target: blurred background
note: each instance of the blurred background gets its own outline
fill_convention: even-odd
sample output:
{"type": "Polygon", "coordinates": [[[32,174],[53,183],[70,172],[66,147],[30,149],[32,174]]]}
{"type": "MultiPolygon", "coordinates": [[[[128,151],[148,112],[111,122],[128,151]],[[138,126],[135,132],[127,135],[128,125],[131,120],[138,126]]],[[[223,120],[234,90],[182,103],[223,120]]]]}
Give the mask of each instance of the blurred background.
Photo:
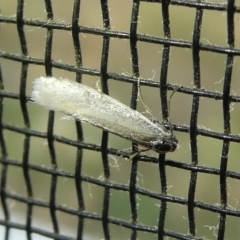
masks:
{"type": "MultiPolygon", "coordinates": [[[[201,87],[205,90],[222,93],[227,57],[224,53],[200,51],[201,75],[201,87]]],[[[204,9],[200,43],[227,48],[227,16],[225,10],[204,9]]],[[[169,64],[168,83],[194,88],[192,49],[172,46],[169,64]]],[[[169,5],[171,38],[192,43],[196,8],[178,5],[169,5]]],[[[163,45],[138,41],[139,65],[141,77],[153,82],[159,82],[163,45]]],[[[111,38],[108,65],[108,72],[129,76],[133,74],[129,39],[111,38]]],[[[161,3],[141,2],[138,23],[138,33],[164,38],[161,3]]],[[[223,118],[222,101],[209,98],[201,97],[198,119],[198,127],[223,134],[223,118]]],[[[73,42],[70,27],[69,30],[54,29],[53,38],[52,58],[55,62],[64,63],[76,66],[73,42]]],[[[79,33],[84,68],[100,70],[103,36],[94,34],[79,33]]],[[[220,188],[218,175],[198,173],[195,201],[199,201],[216,206],[220,206],[220,188]]],[[[200,166],[219,169],[223,141],[198,135],[198,157],[200,166]]],[[[109,0],[108,3],[112,30],[129,33],[133,1],[125,0],[109,0]]],[[[187,199],[191,171],[167,166],[166,170],[169,195],[187,199]]],[[[168,202],[165,229],[183,234],[189,234],[187,205],[168,202]]],[[[189,126],[193,96],[177,92],[171,100],[171,120],[173,124],[189,126]]],[[[25,25],[24,30],[27,42],[29,56],[44,61],[47,28],[25,25]]],[[[215,239],[218,231],[219,214],[201,209],[195,208],[195,216],[197,232],[196,237],[215,239]]],[[[5,92],[19,93],[22,63],[1,56],[0,61],[5,92]]],[[[79,25],[102,30],[102,14],[100,0],[81,0],[79,25]]],[[[161,193],[161,189],[158,164],[151,162],[139,162],[138,173],[138,186],[153,192],[161,193]]],[[[141,195],[137,195],[139,218],[139,224],[157,228],[160,202],[156,199],[141,195]]],[[[16,23],[1,21],[0,38],[0,51],[18,55],[22,54],[16,23]]],[[[130,193],[111,189],[109,216],[131,222],[130,193]]],[[[73,209],[78,209],[74,177],[58,176],[56,199],[58,204],[73,209]]],[[[51,160],[46,139],[31,136],[29,163],[52,169],[51,160]]],[[[85,210],[92,213],[102,214],[104,188],[88,182],[83,182],[85,210]]],[[[75,171],[76,147],[54,141],[59,169],[72,176],[75,171]]],[[[34,199],[49,203],[51,175],[38,171],[30,170],[34,199]]],[[[131,161],[122,157],[109,155],[111,170],[111,181],[129,185],[131,170],[131,161]]],[[[101,152],[83,149],[83,174],[99,179],[104,179],[101,152]]],[[[12,98],[4,98],[2,122],[25,129],[19,101],[12,98]]],[[[22,162],[24,138],[23,134],[5,129],[4,136],[8,152],[8,158],[22,162]]],[[[25,181],[22,168],[12,165],[8,167],[7,192],[27,197],[25,181]]],[[[52,0],[54,22],[71,27],[73,5],[75,1],[52,0]]],[[[30,117],[31,129],[43,133],[47,133],[48,110],[29,102],[27,105],[30,117]]],[[[176,152],[167,154],[166,158],[184,163],[191,164],[189,133],[175,132],[180,146],[176,152]]],[[[46,9],[44,0],[24,0],[24,19],[47,21],[46,9]]],[[[157,119],[162,120],[159,88],[155,87],[141,86],[144,101],[157,119]]],[[[109,95],[119,100],[125,104],[130,105],[132,84],[108,79],[109,95]]],[[[56,113],[54,125],[54,134],[76,141],[76,128],[74,120],[63,120],[64,114],[56,113]]],[[[61,234],[75,238],[78,221],[78,217],[58,210],[57,214],[61,234]]],[[[32,226],[51,232],[53,231],[50,215],[48,208],[33,206],[32,226]]],[[[9,198],[10,220],[22,224],[26,224],[27,204],[9,198]]],[[[239,179],[227,178],[228,207],[240,211],[239,201],[240,197],[239,189],[240,183],[239,179]]],[[[85,219],[84,232],[84,239],[104,239],[101,221],[85,219]]],[[[240,218],[228,215],[225,233],[225,239],[240,239],[240,218]]],[[[46,75],[44,65],[29,64],[27,76],[27,96],[31,95],[33,79],[46,75]]],[[[231,142],[228,158],[228,170],[240,173],[239,155],[239,143],[231,142]]],[[[83,124],[84,142],[100,145],[102,134],[101,130],[87,124],[83,124]]],[[[240,61],[239,56],[235,58],[232,76],[231,95],[240,96],[240,61]]],[[[231,103],[231,134],[240,135],[240,107],[238,103],[231,103]]],[[[16,19],[17,0],[0,0],[1,15],[16,19]]],[[[110,224],[111,239],[130,239],[132,229],[110,224]]],[[[131,142],[111,134],[109,134],[109,147],[127,151],[131,146],[131,142]]],[[[76,73],[53,67],[53,75],[58,78],[67,78],[75,81],[76,73]]],[[[240,15],[235,13],[235,48],[240,49],[240,15]]],[[[17,229],[11,229],[9,239],[26,239],[26,231],[17,229]]],[[[83,74],[83,83],[94,88],[99,77],[83,74]]],[[[138,239],[158,239],[156,234],[138,231],[138,239]]],[[[50,239],[50,238],[33,233],[31,239],[50,239]]],[[[156,158],[159,156],[151,150],[143,154],[156,158]]],[[[0,235],[4,236],[6,226],[0,225],[0,235]]],[[[0,203],[0,219],[4,221],[4,214],[0,203]]],[[[138,112],[145,112],[144,108],[139,101],[138,112]]],[[[215,0],[210,3],[225,4],[225,2],[215,0]]],[[[234,4],[240,8],[239,0],[234,4]]]]}

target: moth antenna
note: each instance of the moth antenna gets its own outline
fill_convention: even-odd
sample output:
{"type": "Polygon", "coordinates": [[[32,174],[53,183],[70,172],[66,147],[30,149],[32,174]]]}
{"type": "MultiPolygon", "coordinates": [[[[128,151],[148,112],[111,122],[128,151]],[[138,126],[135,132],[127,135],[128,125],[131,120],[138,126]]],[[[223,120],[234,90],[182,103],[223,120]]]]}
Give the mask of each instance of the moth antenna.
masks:
{"type": "Polygon", "coordinates": [[[176,92],[183,86],[181,85],[175,89],[171,94],[168,100],[168,120],[171,134],[171,138],[173,142],[172,136],[173,138],[173,130],[170,117],[170,103],[171,99],[176,92]]]}
{"type": "Polygon", "coordinates": [[[152,112],[147,105],[143,99],[141,92],[141,88],[140,83],[141,80],[139,76],[138,81],[138,96],[141,102],[145,108],[148,113],[150,114],[153,119],[155,118],[152,113],[152,112]]]}

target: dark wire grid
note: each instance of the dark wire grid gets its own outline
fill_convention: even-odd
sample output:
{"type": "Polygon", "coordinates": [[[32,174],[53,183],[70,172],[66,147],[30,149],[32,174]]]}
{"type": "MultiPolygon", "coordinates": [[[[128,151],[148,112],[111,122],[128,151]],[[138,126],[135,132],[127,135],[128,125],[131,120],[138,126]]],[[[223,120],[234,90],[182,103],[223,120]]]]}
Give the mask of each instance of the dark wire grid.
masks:
{"type": "MultiPolygon", "coordinates": [[[[108,149],[108,141],[109,135],[107,131],[103,131],[102,135],[101,146],[101,151],[103,168],[105,181],[107,186],[104,189],[104,194],[102,210],[102,225],[103,229],[104,237],[105,240],[111,239],[108,219],[109,219],[110,198],[111,190],[108,184],[110,181],[110,169],[108,155],[107,151],[108,149]]],[[[108,68],[107,70],[109,53],[110,37],[108,36],[104,36],[103,39],[102,53],[100,71],[101,76],[100,78],[101,80],[102,92],[106,94],[109,94],[108,85],[108,68]]],[[[108,1],[102,0],[101,1],[102,17],[104,30],[105,29],[110,29],[110,21],[109,12],[107,2],[108,1]]]]}
{"type": "MultiPolygon", "coordinates": [[[[82,65],[82,56],[78,30],[79,28],[79,24],[78,26],[79,21],[80,5],[80,1],[75,1],[74,3],[72,19],[72,34],[75,53],[76,67],[81,69],[82,65]]],[[[85,209],[85,205],[83,196],[82,181],[83,181],[82,176],[82,168],[83,150],[81,147],[77,147],[76,163],[75,168],[75,181],[78,203],[78,212],[83,212],[85,209]]],[[[81,239],[84,234],[84,218],[80,216],[79,215],[78,224],[76,238],[77,239],[81,239]]],[[[77,138],[77,142],[83,142],[84,140],[83,135],[83,131],[81,123],[79,121],[75,121],[76,126],[77,138]]],[[[76,82],[82,83],[82,74],[83,73],[80,72],[76,73],[76,82]]]]}
{"type": "MultiPolygon", "coordinates": [[[[26,85],[27,77],[28,63],[23,62],[22,65],[21,69],[20,88],[20,96],[19,94],[22,114],[24,120],[25,128],[30,130],[30,123],[28,111],[27,107],[26,94],[26,85]]],[[[30,135],[26,134],[24,138],[24,142],[22,162],[23,162],[22,168],[25,182],[26,183],[27,195],[29,199],[33,198],[33,190],[31,181],[30,176],[28,164],[29,164],[30,139],[30,135]]],[[[28,56],[27,44],[25,35],[24,30],[23,18],[24,14],[23,12],[24,8],[24,1],[18,1],[17,10],[17,27],[19,39],[21,47],[21,51],[23,56],[28,56]]],[[[32,223],[33,205],[31,204],[27,204],[26,227],[26,233],[27,239],[31,239],[31,227],[32,223]]]]}
{"type": "MultiPolygon", "coordinates": [[[[162,116],[163,120],[164,120],[168,119],[169,113],[168,114],[167,101],[167,81],[168,67],[170,51],[170,47],[168,44],[164,44],[163,47],[162,58],[162,62],[160,76],[160,94],[161,102],[164,107],[162,109],[162,116]]],[[[162,4],[163,27],[164,33],[164,37],[167,39],[171,39],[170,25],[169,12],[169,1],[163,1],[162,4]]],[[[159,157],[159,168],[160,176],[161,188],[161,192],[163,195],[167,195],[167,180],[166,171],[165,158],[165,154],[160,154],[159,157]]],[[[158,239],[163,239],[165,234],[165,229],[164,227],[166,218],[167,208],[167,201],[161,201],[160,208],[159,216],[158,229],[158,239]]]]}
{"type": "MultiPolygon", "coordinates": [[[[0,225],[5,226],[5,239],[9,239],[9,232],[12,228],[25,230],[27,239],[32,239],[31,232],[54,239],[73,239],[68,236],[61,235],[56,210],[78,216],[79,220],[76,239],[82,239],[84,235],[84,220],[89,219],[101,220],[105,239],[115,238],[110,233],[109,223],[128,228],[132,230],[131,239],[137,239],[138,230],[158,234],[158,239],[162,239],[166,236],[178,239],[201,239],[196,237],[196,221],[194,211],[195,207],[220,214],[218,235],[218,239],[224,239],[226,216],[233,216],[240,217],[240,211],[234,210],[227,206],[227,178],[240,179],[240,173],[227,170],[227,162],[230,142],[240,142],[240,137],[236,135],[231,135],[230,114],[229,102],[240,102],[240,96],[230,96],[231,78],[234,56],[240,56],[240,49],[234,48],[234,13],[240,13],[240,8],[235,6],[233,1],[228,1],[228,5],[188,1],[162,1],[162,7],[164,38],[160,38],[138,34],[137,31],[140,1],[133,1],[130,33],[113,31],[110,26],[110,22],[108,5],[106,0],[101,0],[103,29],[90,28],[79,25],[81,0],[74,0],[72,26],[54,22],[54,17],[51,0],[45,0],[47,22],[33,20],[24,18],[24,0],[18,0],[18,4],[16,17],[0,16],[0,22],[16,24],[22,52],[22,56],[0,51],[0,57],[22,63],[19,94],[4,91],[4,86],[1,69],[0,74],[1,90],[0,95],[1,99],[0,116],[1,123],[0,133],[1,155],[0,161],[2,165],[0,192],[2,206],[4,214],[4,220],[0,220],[0,225]],[[179,87],[167,83],[168,64],[170,50],[172,46],[188,48],[192,49],[193,60],[194,80],[195,89],[183,87],[177,91],[193,96],[190,127],[173,125],[173,130],[189,133],[191,147],[192,163],[188,164],[166,159],[164,154],[160,154],[158,159],[145,156],[137,156],[133,158],[129,185],[120,184],[110,181],[110,173],[108,153],[130,158],[129,153],[108,147],[108,132],[103,132],[101,146],[84,142],[81,122],[76,122],[77,140],[75,141],[62,137],[53,134],[54,122],[54,112],[49,111],[47,134],[31,130],[27,105],[29,98],[26,94],[26,84],[28,65],[33,64],[45,66],[46,76],[52,76],[52,68],[59,68],[76,73],[76,81],[81,82],[83,73],[101,77],[102,91],[108,95],[108,79],[132,83],[132,92],[131,107],[136,110],[137,104],[139,70],[137,41],[155,43],[163,45],[161,73],[158,84],[141,78],[141,85],[159,88],[162,105],[162,115],[164,119],[168,119],[167,96],[167,90],[175,90],[179,87]],[[223,94],[201,90],[200,63],[199,51],[209,51],[223,54],[227,56],[223,90],[223,94]],[[215,46],[200,43],[202,16],[204,9],[216,10],[226,12],[227,16],[228,38],[228,47],[215,46]],[[191,7],[196,9],[196,15],[192,42],[182,41],[171,39],[169,23],[169,4],[174,5],[191,7]],[[109,42],[111,37],[129,39],[134,77],[129,77],[108,72],[107,68],[108,62],[109,42]],[[215,98],[223,101],[224,134],[201,129],[197,126],[198,112],[200,97],[215,98]],[[198,135],[212,137],[223,141],[222,154],[220,169],[203,167],[198,165],[198,156],[197,139],[198,135]],[[195,201],[195,193],[198,173],[206,173],[220,176],[221,206],[210,205],[199,201],[195,201]],[[103,36],[103,42],[101,64],[100,70],[83,68],[79,32],[103,36]],[[72,32],[76,64],[70,65],[53,61],[51,56],[53,35],[55,29],[59,29],[72,32]],[[188,199],[185,199],[167,195],[167,183],[166,166],[170,166],[191,171],[191,177],[189,185],[188,199]],[[166,230],[164,225],[167,211],[167,203],[176,203],[188,206],[189,235],[166,230]],[[161,186],[161,193],[156,193],[137,186],[137,177],[138,161],[155,162],[159,164],[159,170],[161,186]],[[146,226],[138,223],[137,194],[157,199],[161,202],[160,207],[158,228],[146,226]],[[46,28],[47,34],[44,60],[28,57],[27,44],[24,29],[24,25],[46,28]],[[75,179],[78,202],[78,210],[56,204],[56,195],[57,181],[59,176],[75,179]],[[131,222],[114,218],[109,215],[109,205],[111,189],[129,192],[131,211],[131,222]],[[51,169],[29,163],[30,138],[33,136],[47,139],[53,168],[51,169]],[[104,187],[103,207],[101,215],[85,211],[82,185],[84,181],[104,187]],[[81,170],[83,148],[101,152],[104,172],[104,180],[97,179],[83,174],[81,170]],[[58,169],[57,160],[55,152],[54,142],[59,142],[77,147],[75,174],[58,169]],[[51,175],[51,185],[49,202],[35,200],[30,175],[30,169],[51,175]],[[20,101],[21,109],[25,127],[21,128],[7,124],[2,121],[4,98],[12,98],[20,101]],[[22,168],[27,190],[27,198],[6,191],[8,170],[10,165],[22,168]],[[21,161],[8,158],[6,143],[4,137],[5,129],[23,134],[24,138],[23,155],[21,161]],[[54,232],[49,232],[32,226],[32,214],[33,206],[40,206],[49,209],[54,232]],[[10,221],[10,210],[7,204],[9,198],[27,204],[27,216],[25,225],[10,221]]],[[[137,146],[133,143],[133,149],[135,152],[137,146]]],[[[159,2],[154,0],[144,2],[159,2]]]]}

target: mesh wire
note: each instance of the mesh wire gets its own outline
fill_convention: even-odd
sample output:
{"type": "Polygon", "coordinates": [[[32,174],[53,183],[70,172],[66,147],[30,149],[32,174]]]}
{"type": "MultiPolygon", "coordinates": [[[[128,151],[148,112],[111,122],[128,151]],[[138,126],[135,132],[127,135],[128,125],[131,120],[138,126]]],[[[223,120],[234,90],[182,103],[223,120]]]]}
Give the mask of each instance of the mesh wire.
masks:
{"type": "MultiPolygon", "coordinates": [[[[23,239],[36,239],[40,236],[46,239],[94,239],[98,238],[111,239],[162,239],[166,237],[173,239],[202,239],[206,238],[235,239],[240,235],[238,228],[239,224],[240,209],[230,203],[229,195],[236,200],[236,206],[240,196],[237,192],[240,176],[240,169],[236,166],[229,170],[230,161],[238,161],[240,138],[237,131],[232,131],[231,113],[237,110],[237,104],[232,112],[231,104],[240,102],[239,89],[234,89],[236,94],[231,93],[234,80],[233,70],[238,66],[237,59],[240,55],[240,48],[235,47],[239,32],[235,26],[239,17],[240,7],[233,1],[218,4],[200,1],[160,1],[155,0],[137,1],[130,1],[131,13],[128,32],[115,30],[111,26],[109,1],[95,1],[101,9],[102,28],[89,27],[80,21],[82,13],[94,14],[94,5],[81,11],[84,1],[77,0],[66,3],[72,10],[71,23],[61,22],[58,17],[54,17],[53,0],[44,0],[46,20],[25,17],[26,1],[17,0],[15,16],[1,14],[0,19],[2,26],[14,25],[18,37],[9,41],[20,41],[21,54],[19,54],[0,48],[1,65],[0,72],[1,89],[0,96],[1,101],[0,108],[1,183],[0,190],[2,212],[0,216],[2,239],[13,239],[12,234],[15,230],[24,234],[23,239]],[[181,148],[186,150],[186,155],[169,155],[172,159],[166,158],[167,155],[152,156],[146,153],[135,157],[128,162],[127,181],[123,183],[111,179],[112,169],[109,156],[119,156],[119,162],[131,157],[131,151],[124,151],[121,146],[115,148],[109,146],[109,133],[102,132],[101,142],[95,144],[85,140],[81,122],[75,122],[76,139],[72,139],[54,133],[56,121],[54,112],[49,112],[46,131],[33,130],[30,109],[38,106],[29,107],[29,96],[27,90],[29,67],[38,65],[45,69],[45,76],[52,76],[55,69],[75,74],[75,80],[81,83],[83,76],[95,76],[101,79],[102,91],[109,95],[109,80],[128,85],[132,92],[130,104],[131,108],[137,109],[138,87],[137,78],[141,77],[141,86],[159,90],[163,120],[168,118],[168,91],[176,90],[182,96],[189,96],[189,103],[190,121],[182,124],[173,124],[173,131],[179,133],[181,148]],[[219,92],[202,88],[200,56],[203,52],[222,55],[226,65],[222,70],[222,88],[219,92]],[[207,11],[224,13],[227,32],[227,46],[201,42],[204,15],[207,11]],[[169,83],[169,69],[171,58],[170,50],[175,47],[186,50],[192,54],[192,60],[188,67],[192,73],[193,88],[176,80],[176,84],[169,83]],[[154,44],[162,50],[158,81],[152,81],[141,76],[139,59],[139,43],[154,44]],[[110,42],[113,38],[127,41],[130,47],[130,55],[132,71],[131,76],[108,70],[110,42]],[[192,9],[194,13],[191,41],[171,38],[171,7],[192,9]],[[154,3],[158,6],[162,16],[163,37],[138,33],[140,9],[142,3],[146,7],[154,3]],[[89,68],[83,64],[83,52],[85,48],[81,46],[80,33],[103,37],[99,69],[89,68]],[[70,31],[74,48],[75,64],[69,64],[59,61],[53,59],[54,35],[56,31],[70,31]],[[200,104],[202,99],[208,103],[212,100],[221,104],[222,117],[214,119],[210,112],[203,110],[205,116],[211,115],[211,119],[224,125],[219,131],[210,130],[199,125],[200,104]],[[26,27],[39,28],[45,31],[46,39],[43,60],[29,55],[26,27]],[[83,172],[84,151],[101,153],[97,157],[102,165],[103,175],[99,177],[83,172]],[[20,76],[15,76],[20,82],[19,92],[14,92],[4,87],[9,82],[6,65],[2,64],[4,60],[21,63],[20,76]],[[38,146],[48,149],[49,168],[40,162],[34,162],[31,158],[31,146],[33,139],[45,139],[48,146],[38,146]],[[74,171],[59,167],[59,155],[55,146],[59,143],[72,147],[75,157],[74,171]],[[63,201],[58,200],[58,188],[62,178],[70,180],[70,187],[75,193],[76,206],[70,206],[63,201]],[[23,118],[24,124],[11,124],[5,120],[4,114],[9,105],[4,104],[10,99],[19,104],[21,111],[16,117],[16,122],[23,118]],[[144,180],[154,178],[159,184],[159,188],[153,191],[149,185],[139,186],[139,166],[144,163],[144,168],[155,168],[156,172],[144,176],[144,180]],[[187,174],[185,183],[180,183],[176,187],[186,193],[173,195],[169,191],[170,172],[174,169],[180,174],[187,174]],[[34,171],[43,174],[39,182],[48,177],[50,184],[42,188],[49,193],[48,199],[43,199],[35,194],[37,190],[32,175],[34,171]],[[20,170],[24,180],[25,195],[16,189],[12,190],[9,185],[13,176],[9,173],[16,168],[20,170]],[[15,142],[6,140],[8,132],[19,133],[24,142],[20,141],[22,158],[10,158],[15,142]],[[99,187],[101,193],[92,196],[100,205],[100,211],[87,207],[86,193],[90,194],[85,184],[99,187]],[[49,212],[47,227],[42,227],[43,223],[35,224],[34,219],[40,217],[40,213],[34,214],[36,208],[49,212]],[[75,223],[69,234],[60,218],[61,213],[75,223]],[[217,182],[209,188],[206,182],[200,183],[202,175],[217,182]],[[213,151],[218,159],[215,167],[210,165],[213,151]],[[24,214],[18,219],[14,213],[20,210],[11,203],[17,204],[24,214]],[[214,202],[203,200],[206,195],[211,197],[211,192],[215,193],[214,202]],[[183,135],[188,139],[185,147],[180,140],[183,135]],[[198,143],[201,138],[205,141],[212,140],[205,145],[198,143]],[[215,141],[222,146],[214,151],[215,141]],[[145,224],[144,219],[149,219],[153,215],[153,219],[145,224]],[[125,202],[121,207],[113,202],[125,202]],[[230,146],[237,146],[232,154],[230,146]],[[214,219],[211,224],[207,222],[208,218],[214,219]],[[199,186],[204,189],[199,196],[199,186]],[[174,222],[180,215],[179,222],[174,222]],[[201,209],[202,216],[197,215],[201,209]],[[121,211],[127,213],[122,217],[121,211]],[[121,195],[125,194],[126,199],[121,195]],[[148,204],[144,203],[144,198],[148,204]],[[201,160],[205,157],[206,161],[201,160]]],[[[64,194],[68,196],[70,190],[65,185],[64,194]]],[[[219,28],[224,28],[216,23],[215,32],[219,28]]],[[[1,34],[1,41],[7,37],[1,34]]],[[[184,114],[177,109],[177,115],[184,114]]],[[[175,122],[176,115],[171,119],[175,122]]],[[[14,177],[19,177],[15,172],[14,177]]],[[[70,161],[74,164],[74,158],[70,161]]],[[[181,99],[178,103],[183,104],[181,99]]]]}

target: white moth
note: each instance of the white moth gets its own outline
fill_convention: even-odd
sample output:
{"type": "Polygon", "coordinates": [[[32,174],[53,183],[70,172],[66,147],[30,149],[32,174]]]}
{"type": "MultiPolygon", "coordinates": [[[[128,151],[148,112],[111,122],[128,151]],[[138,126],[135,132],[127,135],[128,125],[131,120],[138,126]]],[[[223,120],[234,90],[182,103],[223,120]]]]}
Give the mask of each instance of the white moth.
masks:
{"type": "Polygon", "coordinates": [[[161,124],[154,123],[138,112],[123,104],[117,100],[107,95],[97,91],[88,86],[64,79],[57,79],[54,77],[40,77],[33,82],[33,90],[31,98],[34,102],[51,110],[63,112],[81,121],[86,122],[119,136],[124,138],[160,153],[173,152],[177,147],[178,140],[161,124]]]}

